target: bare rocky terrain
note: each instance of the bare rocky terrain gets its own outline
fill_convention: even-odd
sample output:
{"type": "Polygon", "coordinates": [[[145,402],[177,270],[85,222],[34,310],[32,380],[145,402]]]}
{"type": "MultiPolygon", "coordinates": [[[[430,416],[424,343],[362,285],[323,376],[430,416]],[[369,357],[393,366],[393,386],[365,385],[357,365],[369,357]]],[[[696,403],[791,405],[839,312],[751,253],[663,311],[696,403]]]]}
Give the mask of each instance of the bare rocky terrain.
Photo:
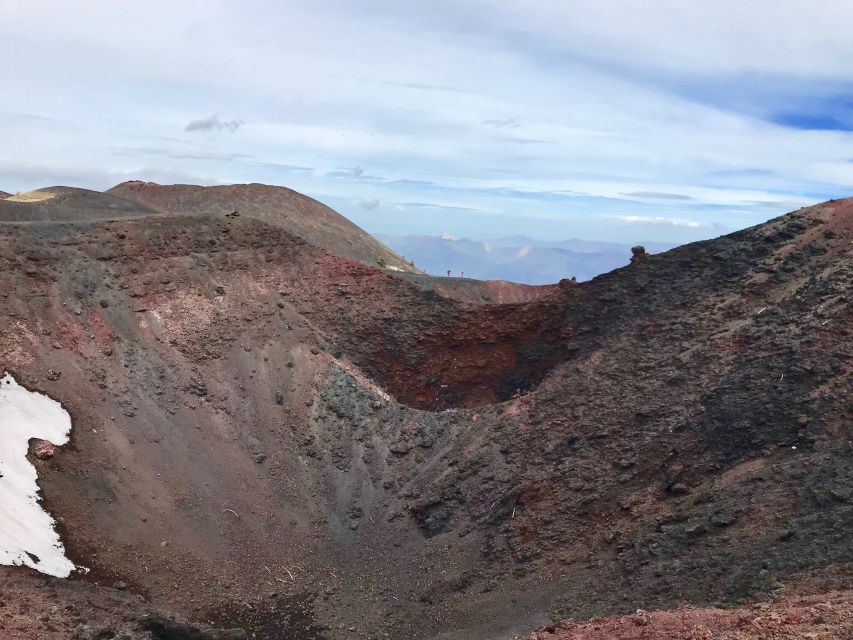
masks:
{"type": "Polygon", "coordinates": [[[284,229],[316,246],[322,247],[333,253],[375,266],[380,261],[393,271],[419,273],[421,272],[387,247],[333,210],[319,202],[287,188],[256,184],[203,187],[191,185],[161,185],[136,181],[122,183],[109,190],[108,194],[133,201],[163,213],[211,216],[247,216],[284,229]]]}
{"type": "Polygon", "coordinates": [[[0,225],[0,370],[60,401],[73,417],[72,443],[45,460],[33,457],[44,499],[73,561],[91,570],[61,582],[18,568],[0,568],[0,631],[14,638],[52,638],[44,624],[96,638],[99,625],[131,637],[218,637],[216,629],[239,627],[258,638],[511,638],[541,627],[538,637],[553,637],[558,620],[583,620],[656,610],[649,625],[631,623],[645,634],[600,637],[690,637],[646,633],[685,603],[704,608],[707,624],[756,604],[791,611],[839,601],[840,617],[824,616],[828,639],[849,628],[853,516],[851,445],[853,344],[850,297],[853,280],[853,199],[825,203],[728,236],[671,250],[583,283],[567,281],[541,288],[405,275],[376,265],[378,250],[362,231],[306,208],[304,196],[259,185],[208,188],[127,183],[92,201],[92,216],[45,217],[40,201],[20,204],[0,225]],[[144,625],[146,615],[174,616],[206,628],[159,636],[144,625]],[[115,200],[152,210],[146,215],[101,217],[115,200]]]}
{"type": "Polygon", "coordinates": [[[551,624],[539,631],[526,636],[525,640],[743,640],[835,640],[853,637],[853,592],[827,592],[818,596],[783,597],[771,603],[762,603],[725,609],[699,608],[686,605],[674,610],[651,612],[638,610],[632,614],[580,622],[563,621],[551,624]]]}
{"type": "Polygon", "coordinates": [[[70,187],[50,187],[12,196],[6,193],[0,200],[0,222],[36,222],[60,221],[65,222],[103,220],[156,215],[156,211],[138,203],[98,192],[70,187]]]}

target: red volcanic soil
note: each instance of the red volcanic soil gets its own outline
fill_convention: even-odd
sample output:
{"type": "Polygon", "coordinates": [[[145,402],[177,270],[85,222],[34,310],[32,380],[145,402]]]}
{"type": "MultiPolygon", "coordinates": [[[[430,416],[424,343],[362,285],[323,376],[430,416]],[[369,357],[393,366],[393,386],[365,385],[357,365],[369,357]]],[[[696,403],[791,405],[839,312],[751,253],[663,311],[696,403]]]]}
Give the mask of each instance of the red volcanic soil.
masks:
{"type": "Polygon", "coordinates": [[[394,278],[373,269],[328,255],[311,278],[299,281],[296,295],[305,300],[317,297],[316,288],[337,293],[324,302],[319,313],[305,311],[311,318],[327,327],[328,338],[399,401],[420,408],[438,410],[454,407],[483,405],[507,399],[536,385],[551,367],[564,358],[572,328],[563,323],[561,311],[574,292],[570,289],[545,288],[544,295],[529,304],[479,305],[461,304],[407,283],[409,279],[394,278]]]}
{"type": "Polygon", "coordinates": [[[845,591],[812,596],[784,598],[778,601],[728,609],[714,609],[685,606],[669,611],[638,611],[630,615],[612,617],[585,622],[562,621],[525,636],[525,640],[812,640],[846,640],[853,637],[853,592],[845,591]]]}

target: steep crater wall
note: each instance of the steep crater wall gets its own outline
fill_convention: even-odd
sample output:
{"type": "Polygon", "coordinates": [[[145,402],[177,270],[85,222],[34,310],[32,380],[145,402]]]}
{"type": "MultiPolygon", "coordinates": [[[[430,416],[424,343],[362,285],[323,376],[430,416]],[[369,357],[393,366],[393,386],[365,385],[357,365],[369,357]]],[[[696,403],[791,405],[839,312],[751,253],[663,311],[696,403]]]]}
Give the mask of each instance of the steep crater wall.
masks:
{"type": "Polygon", "coordinates": [[[329,303],[335,307],[334,312],[311,315],[330,340],[333,355],[347,358],[375,380],[400,402],[416,408],[437,411],[451,408],[474,407],[507,400],[533,389],[554,366],[565,360],[570,351],[573,328],[565,319],[564,309],[580,292],[556,288],[553,294],[533,302],[501,305],[472,305],[457,302],[372,269],[355,267],[346,283],[339,283],[329,303]]]}

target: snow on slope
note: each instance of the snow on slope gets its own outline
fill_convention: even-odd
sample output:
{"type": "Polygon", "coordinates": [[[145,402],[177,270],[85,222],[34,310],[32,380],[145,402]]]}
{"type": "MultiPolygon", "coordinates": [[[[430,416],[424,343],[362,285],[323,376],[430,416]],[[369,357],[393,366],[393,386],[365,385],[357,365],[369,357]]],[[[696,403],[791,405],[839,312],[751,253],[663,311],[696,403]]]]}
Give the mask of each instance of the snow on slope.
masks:
{"type": "Polygon", "coordinates": [[[35,438],[46,440],[56,445],[67,444],[71,425],[70,416],[60,404],[43,394],[31,392],[18,384],[11,375],[7,374],[0,378],[0,565],[26,565],[43,573],[59,577],[66,577],[77,567],[66,558],[63,545],[54,527],[54,520],[39,504],[36,468],[26,459],[30,439],[35,438]]]}

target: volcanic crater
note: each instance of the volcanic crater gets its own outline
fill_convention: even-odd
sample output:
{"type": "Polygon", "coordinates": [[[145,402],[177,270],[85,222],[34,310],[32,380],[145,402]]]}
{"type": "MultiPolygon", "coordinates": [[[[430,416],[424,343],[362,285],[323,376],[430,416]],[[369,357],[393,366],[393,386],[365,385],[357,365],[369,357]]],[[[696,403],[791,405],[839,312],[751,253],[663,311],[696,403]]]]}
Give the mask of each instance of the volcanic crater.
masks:
{"type": "Polygon", "coordinates": [[[561,617],[580,620],[680,606],[732,608],[759,602],[802,608],[803,597],[850,603],[853,509],[851,452],[853,341],[853,200],[839,200],[803,209],[741,232],[646,257],[591,281],[538,288],[427,277],[322,204],[288,190],[259,185],[202,188],[126,182],[105,193],[44,189],[67,198],[0,200],[0,370],[66,406],[74,423],[71,443],[43,460],[31,454],[45,506],[56,520],[70,559],[93,570],[66,580],[38,578],[29,568],[0,567],[6,613],[0,631],[10,638],[96,637],[100,629],[134,638],[460,638],[510,638],[543,626],[540,637],[573,637],[561,617]],[[60,609],[45,621],[32,615],[52,603],[60,609]]]}

